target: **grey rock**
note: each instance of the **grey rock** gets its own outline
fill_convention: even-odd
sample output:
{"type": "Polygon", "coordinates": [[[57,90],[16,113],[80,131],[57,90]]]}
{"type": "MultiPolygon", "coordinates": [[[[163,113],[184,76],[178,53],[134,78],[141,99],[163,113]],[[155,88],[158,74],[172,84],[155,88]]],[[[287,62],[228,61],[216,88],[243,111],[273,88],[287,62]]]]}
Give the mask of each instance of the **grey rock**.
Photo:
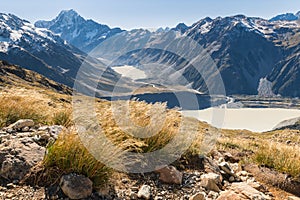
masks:
{"type": "Polygon", "coordinates": [[[232,170],[227,162],[223,162],[219,164],[220,169],[222,170],[229,175],[236,177],[236,175],[233,170],[232,170]]]}
{"type": "Polygon", "coordinates": [[[34,125],[34,121],[30,119],[21,119],[16,122],[10,125],[8,128],[15,130],[21,130],[22,128],[29,127],[33,127],[34,125]]]}
{"type": "Polygon", "coordinates": [[[8,140],[0,144],[0,150],[1,148],[0,156],[0,160],[1,166],[0,171],[0,175],[5,178],[9,180],[20,180],[28,173],[31,168],[41,161],[42,161],[45,154],[45,148],[40,146],[33,141],[29,138],[22,138],[20,139],[16,138],[14,139],[8,140]]]}
{"type": "Polygon", "coordinates": [[[73,173],[71,174],[65,175],[61,177],[60,184],[60,186],[65,195],[66,195],[71,199],[81,199],[89,197],[92,193],[93,184],[91,180],[83,175],[78,175],[73,173]]]}
{"type": "Polygon", "coordinates": [[[49,132],[50,136],[55,138],[56,140],[59,134],[64,128],[63,126],[59,125],[54,125],[49,127],[49,132]]]}

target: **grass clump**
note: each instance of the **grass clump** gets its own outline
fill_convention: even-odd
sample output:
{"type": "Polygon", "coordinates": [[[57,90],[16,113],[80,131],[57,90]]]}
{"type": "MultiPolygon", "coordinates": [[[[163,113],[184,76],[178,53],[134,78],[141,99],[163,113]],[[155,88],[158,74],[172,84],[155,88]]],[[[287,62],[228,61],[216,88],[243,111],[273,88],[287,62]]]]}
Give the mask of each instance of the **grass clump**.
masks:
{"type": "Polygon", "coordinates": [[[72,113],[70,109],[64,109],[66,110],[61,110],[55,113],[54,114],[51,121],[52,121],[52,124],[59,125],[61,125],[65,127],[69,127],[73,125],[72,117],[72,113]]]}
{"type": "Polygon", "coordinates": [[[47,118],[46,114],[43,113],[42,109],[37,100],[30,98],[26,98],[19,96],[3,96],[1,97],[0,98],[0,127],[4,127],[9,125],[15,122],[20,119],[31,119],[35,121],[36,122],[41,122],[41,123],[45,122],[47,118]]]}
{"type": "Polygon", "coordinates": [[[282,144],[263,144],[255,153],[254,160],[259,164],[276,170],[282,172],[287,173],[295,177],[300,175],[300,148],[297,146],[289,146],[282,144]]]}
{"type": "MultiPolygon", "coordinates": [[[[108,179],[111,172],[111,169],[104,164],[100,162],[95,158],[89,152],[82,143],[79,136],[77,135],[75,131],[68,131],[66,130],[60,134],[59,137],[55,143],[47,149],[47,153],[44,159],[44,166],[48,169],[59,169],[60,173],[58,174],[62,174],[75,173],[82,174],[90,178],[93,182],[96,188],[104,184],[108,179]]],[[[51,174],[48,175],[51,176],[51,174]]]]}

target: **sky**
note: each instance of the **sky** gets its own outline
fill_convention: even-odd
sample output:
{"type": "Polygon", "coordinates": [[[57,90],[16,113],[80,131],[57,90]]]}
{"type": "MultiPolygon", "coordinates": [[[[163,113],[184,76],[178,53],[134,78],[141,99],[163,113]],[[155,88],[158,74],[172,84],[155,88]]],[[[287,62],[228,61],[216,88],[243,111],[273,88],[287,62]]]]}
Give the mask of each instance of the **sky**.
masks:
{"type": "Polygon", "coordinates": [[[100,23],[109,25],[111,27],[120,27],[124,29],[145,28],[173,27],[182,22],[190,25],[207,16],[213,18],[220,16],[230,16],[238,14],[244,14],[248,16],[253,16],[257,17],[270,18],[278,14],[290,12],[294,13],[300,11],[300,0],[83,0],[25,0],[1,0],[0,7],[0,12],[5,13],[12,13],[24,19],[34,22],[38,20],[49,20],[54,18],[62,10],[73,9],[85,18],[92,19],[100,23]]]}

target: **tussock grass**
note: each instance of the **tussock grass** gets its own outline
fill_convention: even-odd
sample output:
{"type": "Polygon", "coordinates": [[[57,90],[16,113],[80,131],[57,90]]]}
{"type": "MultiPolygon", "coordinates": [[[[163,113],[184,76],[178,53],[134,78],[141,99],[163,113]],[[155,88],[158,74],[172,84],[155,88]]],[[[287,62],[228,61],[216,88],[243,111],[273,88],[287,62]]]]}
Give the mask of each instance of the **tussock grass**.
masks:
{"type": "MultiPolygon", "coordinates": [[[[70,131],[66,130],[60,134],[58,139],[52,146],[48,148],[47,153],[44,159],[44,164],[46,168],[51,169],[57,169],[61,172],[58,174],[62,174],[75,173],[82,174],[90,178],[93,182],[95,187],[99,187],[107,181],[112,170],[104,164],[100,162],[90,154],[90,153],[81,142],[80,138],[74,130],[70,131]]],[[[51,174],[48,175],[51,176],[51,174]]]]}
{"type": "Polygon", "coordinates": [[[73,125],[74,124],[72,118],[72,110],[67,108],[65,110],[61,110],[54,113],[51,120],[51,123],[55,125],[61,125],[65,127],[69,127],[73,125]]]}
{"type": "MultiPolygon", "coordinates": [[[[98,122],[107,138],[115,145],[125,152],[129,151],[143,153],[152,152],[160,149],[166,145],[178,134],[182,134],[182,140],[184,141],[185,137],[184,133],[188,133],[196,128],[197,134],[192,144],[184,156],[195,155],[201,154],[203,145],[206,143],[205,137],[210,133],[213,138],[213,133],[218,130],[213,128],[207,124],[191,119],[183,117],[176,109],[167,109],[164,103],[149,104],[144,102],[132,101],[117,101],[112,104],[111,102],[97,101],[95,110],[98,122]],[[190,122],[190,127],[185,127],[184,132],[179,132],[184,119],[190,122]]],[[[44,163],[45,170],[51,179],[63,174],[73,172],[83,174],[90,177],[96,187],[100,186],[108,180],[113,170],[101,162],[96,159],[94,154],[86,149],[82,142],[82,138],[73,127],[71,104],[60,99],[67,99],[71,97],[50,92],[46,92],[42,95],[38,97],[27,91],[27,93],[13,94],[7,93],[0,96],[0,127],[7,126],[19,119],[26,118],[32,119],[37,123],[62,125],[69,128],[61,134],[56,142],[48,148],[48,152],[44,159],[44,163]],[[50,106],[47,102],[54,102],[56,106],[50,106]]],[[[269,167],[281,172],[289,173],[293,176],[298,176],[300,173],[300,134],[296,130],[292,131],[277,131],[260,134],[244,131],[222,130],[222,135],[218,140],[216,148],[236,153],[245,151],[247,157],[241,160],[245,163],[255,163],[269,167]],[[292,145],[285,144],[289,139],[292,145]]],[[[107,161],[113,163],[115,158],[122,158],[122,152],[114,152],[103,143],[94,146],[100,149],[95,149],[98,153],[106,155],[107,161]]],[[[95,135],[91,135],[87,132],[83,136],[96,136],[90,140],[92,141],[102,140],[95,135]]],[[[84,110],[79,114],[84,118],[86,112],[91,112],[91,110],[84,110]]]]}
{"type": "Polygon", "coordinates": [[[9,125],[15,122],[20,119],[31,119],[35,121],[36,122],[44,123],[47,119],[47,115],[44,111],[43,113],[43,108],[40,104],[39,101],[33,98],[27,97],[29,98],[24,98],[20,96],[1,96],[0,99],[0,127],[8,126],[9,125]]]}
{"type": "Polygon", "coordinates": [[[280,172],[288,173],[289,174],[295,177],[300,175],[300,147],[298,146],[289,146],[282,144],[276,143],[272,143],[270,144],[265,144],[260,147],[255,153],[254,159],[258,164],[263,165],[267,167],[272,168],[280,172]]]}
{"type": "Polygon", "coordinates": [[[183,141],[187,136],[189,131],[197,131],[191,129],[197,128],[199,135],[196,136],[191,148],[189,150],[195,153],[202,142],[204,132],[200,127],[204,125],[197,120],[189,119],[190,127],[186,127],[185,132],[180,132],[180,129],[183,124],[182,122],[184,118],[181,115],[176,109],[167,109],[165,103],[159,103],[149,104],[145,102],[131,101],[126,102],[122,101],[118,102],[108,103],[103,103],[98,106],[97,111],[98,115],[97,116],[102,127],[106,135],[117,144],[128,140],[133,142],[130,151],[145,153],[152,152],[161,149],[171,141],[177,134],[181,134],[183,141]],[[123,106],[127,104],[128,107],[123,106]],[[112,135],[114,139],[111,138],[112,135]]]}

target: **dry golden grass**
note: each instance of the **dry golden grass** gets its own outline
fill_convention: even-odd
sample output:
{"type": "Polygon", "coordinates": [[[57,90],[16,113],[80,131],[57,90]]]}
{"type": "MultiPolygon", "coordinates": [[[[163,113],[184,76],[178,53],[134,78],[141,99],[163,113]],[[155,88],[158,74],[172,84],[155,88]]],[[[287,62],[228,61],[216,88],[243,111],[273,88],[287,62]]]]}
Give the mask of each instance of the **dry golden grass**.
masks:
{"type": "Polygon", "coordinates": [[[101,186],[103,184],[107,181],[111,171],[111,169],[104,164],[100,162],[90,154],[90,153],[81,142],[80,138],[75,131],[66,130],[60,134],[58,139],[53,145],[48,148],[47,153],[44,160],[44,164],[46,168],[60,169],[60,174],[75,172],[73,173],[83,174],[90,178],[93,182],[95,187],[101,186]]]}
{"type": "Polygon", "coordinates": [[[247,163],[255,163],[275,170],[281,172],[289,174],[295,177],[300,175],[300,148],[299,144],[300,138],[298,131],[283,130],[281,131],[274,131],[266,133],[259,133],[245,132],[241,135],[239,131],[223,131],[223,135],[218,141],[218,149],[234,152],[252,152],[249,156],[243,158],[242,162],[247,163]],[[290,141],[290,144],[287,144],[286,141],[290,141]]]}
{"type": "Polygon", "coordinates": [[[73,123],[72,118],[72,110],[67,108],[65,110],[61,110],[54,113],[51,120],[51,123],[55,125],[61,125],[65,127],[69,127],[75,124],[73,123]]]}
{"type": "Polygon", "coordinates": [[[298,146],[289,146],[284,144],[276,143],[265,143],[255,152],[254,159],[255,161],[261,165],[278,170],[276,171],[287,173],[295,177],[300,175],[300,147],[298,146]]]}
{"type": "Polygon", "coordinates": [[[41,112],[42,107],[39,103],[39,101],[33,98],[23,98],[19,96],[1,96],[0,99],[0,127],[8,126],[9,125],[20,119],[32,119],[37,122],[42,123],[46,121],[47,119],[47,114],[43,112],[41,112]]]}
{"type": "Polygon", "coordinates": [[[34,120],[38,124],[52,124],[63,125],[67,127],[72,125],[71,104],[66,102],[69,97],[66,95],[58,94],[52,91],[32,89],[16,88],[6,88],[0,92],[0,127],[4,127],[9,125],[20,119],[30,119],[34,120]]]}

